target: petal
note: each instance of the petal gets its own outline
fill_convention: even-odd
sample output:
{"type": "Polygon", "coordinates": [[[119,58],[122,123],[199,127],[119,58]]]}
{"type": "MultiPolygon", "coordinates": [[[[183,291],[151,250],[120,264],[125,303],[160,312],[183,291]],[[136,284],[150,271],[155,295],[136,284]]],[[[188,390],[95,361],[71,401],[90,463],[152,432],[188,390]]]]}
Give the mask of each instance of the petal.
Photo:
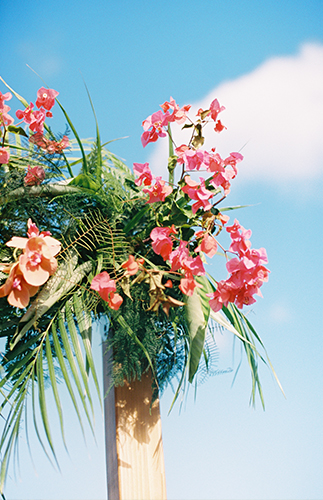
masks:
{"type": "Polygon", "coordinates": [[[6,244],[6,246],[18,248],[24,249],[25,248],[28,241],[28,238],[18,237],[13,236],[6,244]]]}

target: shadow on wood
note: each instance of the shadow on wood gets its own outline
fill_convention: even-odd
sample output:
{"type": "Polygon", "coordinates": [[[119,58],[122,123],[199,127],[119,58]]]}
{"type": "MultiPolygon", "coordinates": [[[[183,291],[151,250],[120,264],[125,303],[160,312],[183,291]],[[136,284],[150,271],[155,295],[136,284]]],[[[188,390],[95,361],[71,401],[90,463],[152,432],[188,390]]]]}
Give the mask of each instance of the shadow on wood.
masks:
{"type": "MultiPolygon", "coordinates": [[[[150,374],[145,374],[140,381],[135,381],[113,389],[109,392],[105,400],[105,420],[108,490],[108,500],[166,500],[166,490],[159,401],[155,401],[150,412],[150,404],[152,396],[152,382],[150,374]]],[[[104,353],[104,390],[107,391],[111,382],[111,353],[104,353]]]]}

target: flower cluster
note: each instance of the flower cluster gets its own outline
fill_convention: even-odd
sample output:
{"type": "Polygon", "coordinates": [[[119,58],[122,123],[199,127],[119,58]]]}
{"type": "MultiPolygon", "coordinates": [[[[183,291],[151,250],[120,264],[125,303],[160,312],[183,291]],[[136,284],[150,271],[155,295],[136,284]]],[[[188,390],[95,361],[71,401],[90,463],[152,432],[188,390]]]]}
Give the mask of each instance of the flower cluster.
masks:
{"type": "Polygon", "coordinates": [[[61,245],[59,241],[52,237],[48,231],[40,232],[36,225],[28,218],[28,230],[27,232],[28,238],[18,237],[14,237],[6,243],[7,246],[23,250],[18,259],[14,264],[2,266],[2,271],[9,274],[8,278],[4,284],[0,288],[0,297],[8,296],[8,301],[10,305],[20,308],[24,308],[28,306],[30,298],[36,294],[39,288],[47,281],[50,276],[54,274],[57,268],[57,261],[55,257],[60,251],[61,245]]]}
{"type": "Polygon", "coordinates": [[[231,259],[227,262],[226,267],[230,275],[229,279],[220,281],[215,292],[207,295],[210,297],[210,306],[215,312],[221,309],[223,305],[227,306],[229,302],[234,303],[241,309],[244,305],[249,305],[255,302],[254,294],[261,296],[260,288],[265,281],[268,281],[269,270],[264,266],[268,261],[265,248],[255,249],[251,249],[251,243],[249,239],[251,235],[251,230],[245,230],[236,219],[233,225],[226,228],[230,235],[232,242],[228,251],[235,253],[237,257],[231,259]]]}
{"type": "MultiPolygon", "coordinates": [[[[166,264],[168,271],[145,269],[143,259],[136,259],[131,255],[121,267],[126,270],[122,277],[113,281],[107,272],[100,273],[92,281],[91,288],[97,291],[112,309],[118,309],[122,302],[122,297],[115,293],[118,279],[123,289],[122,280],[136,274],[140,269],[140,274],[133,279],[132,283],[138,283],[143,280],[150,283],[151,306],[148,310],[156,310],[161,303],[168,315],[168,308],[176,306],[182,303],[174,303],[172,298],[165,295],[164,289],[174,285],[169,278],[164,285],[162,279],[164,274],[173,275],[175,280],[179,282],[178,288],[184,295],[193,296],[195,288],[200,287],[197,277],[205,275],[204,256],[211,258],[216,254],[219,245],[227,257],[229,252],[235,255],[227,263],[228,279],[216,283],[215,293],[208,294],[210,307],[216,312],[231,302],[242,308],[245,304],[255,303],[254,294],[261,295],[260,290],[262,283],[268,279],[267,258],[265,249],[251,249],[250,236],[252,231],[246,231],[237,221],[231,226],[226,228],[232,240],[229,250],[225,251],[216,238],[229,220],[228,216],[222,214],[215,206],[226,197],[230,190],[231,182],[237,175],[237,165],[244,158],[239,152],[233,152],[224,159],[213,148],[209,151],[201,149],[204,143],[203,128],[208,122],[213,122],[215,132],[219,133],[226,128],[217,117],[225,108],[219,104],[217,99],[213,100],[207,110],[198,109],[196,124],[187,116],[191,106],[187,105],[180,108],[173,98],[161,105],[162,109],[149,116],[142,124],[144,130],[141,139],[144,148],[148,144],[168,135],[171,141],[170,124],[175,122],[186,128],[192,128],[192,136],[188,144],[182,144],[178,147],[173,143],[176,155],[170,158],[174,167],[181,166],[182,170],[180,179],[176,187],[171,176],[168,183],[160,176],[154,177],[148,163],[134,163],[135,184],[148,195],[147,204],[163,203],[169,208],[163,210],[163,214],[171,211],[185,218],[184,226],[171,224],[163,224],[163,220],[171,220],[170,216],[155,218],[159,222],[150,232],[151,247],[154,253],[160,256],[166,264]],[[190,175],[196,172],[206,172],[207,178],[199,177],[199,181],[194,180],[190,175]],[[219,200],[215,199],[221,192],[223,197],[219,200]]],[[[154,211],[158,212],[158,205],[154,211]]]]}
{"type": "MultiPolygon", "coordinates": [[[[90,289],[97,291],[102,299],[106,302],[111,309],[118,310],[122,303],[123,299],[120,294],[116,293],[116,280],[110,278],[110,276],[105,270],[97,275],[92,279],[91,285],[90,289]]],[[[133,255],[129,255],[128,261],[124,262],[121,266],[125,270],[123,274],[119,279],[120,280],[127,276],[134,275],[138,272],[140,264],[142,266],[145,260],[141,259],[135,259],[133,255]]]]}
{"type": "Polygon", "coordinates": [[[30,137],[29,141],[49,154],[60,154],[66,148],[70,145],[68,137],[65,134],[60,141],[51,140],[43,136],[43,133],[37,132],[30,137]]]}
{"type": "Polygon", "coordinates": [[[16,113],[17,118],[28,124],[31,131],[36,133],[43,134],[44,128],[44,122],[47,117],[53,117],[51,110],[55,103],[55,99],[59,93],[52,89],[47,89],[42,87],[38,90],[37,94],[36,107],[39,109],[34,109],[34,105],[31,101],[30,105],[23,110],[18,110],[16,113]]]}
{"type": "MultiPolygon", "coordinates": [[[[218,133],[226,128],[217,117],[225,109],[216,99],[212,101],[208,110],[198,109],[198,120],[195,125],[187,116],[190,106],[179,107],[172,98],[162,105],[163,112],[159,111],[148,117],[143,123],[142,143],[144,147],[150,142],[154,142],[160,137],[166,136],[169,131],[169,123],[176,121],[182,125],[187,120],[191,121],[182,128],[193,128],[192,137],[188,145],[183,144],[175,148],[176,163],[182,166],[182,175],[177,189],[169,185],[159,177],[154,177],[148,164],[134,164],[134,172],[137,178],[135,182],[139,186],[145,185],[143,192],[150,194],[147,203],[165,202],[172,193],[172,200],[178,200],[182,191],[192,203],[191,230],[195,226],[201,225],[201,230],[195,231],[188,242],[180,238],[174,224],[170,227],[156,227],[151,231],[150,236],[153,251],[163,259],[170,266],[170,272],[180,274],[180,283],[179,287],[183,294],[190,296],[199,285],[194,277],[206,274],[200,254],[211,257],[215,255],[219,244],[212,233],[218,228],[217,235],[230,219],[214,208],[219,202],[214,202],[214,198],[223,189],[223,199],[230,192],[231,180],[237,176],[237,165],[244,158],[239,152],[233,152],[224,159],[213,148],[209,151],[200,149],[204,142],[201,130],[209,120],[214,122],[214,130],[218,133]],[[198,183],[187,174],[194,171],[210,173],[210,178],[200,177],[198,183]]],[[[255,303],[254,294],[261,295],[259,288],[268,278],[269,271],[264,265],[268,260],[264,249],[250,250],[250,231],[245,231],[236,220],[234,225],[227,228],[232,240],[229,250],[237,256],[227,262],[227,269],[230,274],[228,280],[218,282],[216,291],[209,295],[211,308],[215,311],[220,310],[223,305],[227,306],[229,302],[234,303],[240,308],[245,304],[255,303]]]]}
{"type": "MultiPolygon", "coordinates": [[[[9,92],[3,95],[0,91],[0,131],[3,127],[4,130],[3,135],[3,142],[2,146],[3,146],[5,137],[6,127],[11,126],[14,121],[13,117],[8,114],[11,108],[3,102],[10,100],[12,98],[12,94],[9,92]]],[[[4,147],[0,147],[0,164],[6,164],[9,162],[10,154],[9,149],[4,147]]]]}
{"type": "Polygon", "coordinates": [[[42,183],[45,178],[45,171],[43,167],[39,166],[31,167],[29,164],[27,168],[27,173],[24,179],[24,182],[26,186],[30,186],[39,185],[42,183]]]}

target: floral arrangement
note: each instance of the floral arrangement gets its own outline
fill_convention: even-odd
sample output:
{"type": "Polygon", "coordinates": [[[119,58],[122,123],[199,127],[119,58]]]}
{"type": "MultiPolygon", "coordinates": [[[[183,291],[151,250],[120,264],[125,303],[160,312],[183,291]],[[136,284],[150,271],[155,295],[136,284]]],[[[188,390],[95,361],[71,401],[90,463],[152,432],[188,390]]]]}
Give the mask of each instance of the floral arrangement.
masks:
{"type": "Polygon", "coordinates": [[[267,258],[265,248],[253,249],[250,242],[251,231],[244,229],[236,219],[230,223],[226,212],[234,207],[221,207],[238,172],[237,165],[244,159],[238,151],[223,159],[215,149],[204,150],[203,127],[212,125],[216,135],[226,128],[217,116],[225,109],[215,98],[207,110],[199,109],[195,118],[189,116],[191,105],[180,107],[172,97],[161,105],[161,109],[144,120],[141,140],[143,147],[164,137],[169,140],[168,181],[153,174],[148,163],[134,163],[132,171],[102,144],[96,122],[96,138],[92,143],[80,139],[55,90],[42,87],[37,92],[36,108],[5,84],[11,92],[0,94],[0,189],[1,213],[0,234],[0,301],[4,317],[0,335],[8,340],[2,360],[1,392],[4,397],[0,409],[6,420],[0,447],[2,451],[1,488],[2,492],[8,459],[18,435],[23,409],[28,408],[28,390],[38,390],[42,422],[50,450],[56,459],[46,407],[45,378],[50,379],[64,437],[63,419],[56,378],[63,376],[82,426],[79,408],[80,403],[92,428],[90,414],[93,409],[88,379],[91,373],[100,398],[100,393],[91,349],[92,325],[101,316],[108,318],[108,342],[113,351],[113,380],[116,385],[139,377],[151,369],[155,398],[175,375],[179,380],[174,402],[187,381],[192,383],[203,363],[207,368],[211,354],[206,345],[207,326],[213,321],[234,333],[243,344],[251,370],[253,402],[257,388],[263,402],[258,372],[256,343],[263,348],[260,338],[242,311],[243,306],[253,304],[262,284],[268,280],[267,258]],[[56,102],[65,116],[68,129],[64,134],[55,135],[46,123],[56,102]],[[228,275],[226,279],[218,281],[206,273],[205,263],[216,256],[223,259],[228,275]],[[192,130],[189,143],[177,145],[173,142],[172,125],[192,130]],[[19,121],[16,125],[7,104],[13,93],[25,108],[15,113],[19,121]],[[225,232],[232,240],[227,250],[220,241],[225,232]],[[75,384],[78,401],[70,382],[71,378],[75,384]],[[21,237],[27,228],[27,237],[21,237]],[[72,131],[74,139],[67,137],[72,131]]]}

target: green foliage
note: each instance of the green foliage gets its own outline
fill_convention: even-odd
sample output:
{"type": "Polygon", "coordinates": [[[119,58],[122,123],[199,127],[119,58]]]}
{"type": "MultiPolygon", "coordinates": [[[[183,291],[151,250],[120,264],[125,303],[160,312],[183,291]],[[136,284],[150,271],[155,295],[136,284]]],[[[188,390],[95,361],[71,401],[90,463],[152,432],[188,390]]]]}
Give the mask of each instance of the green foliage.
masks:
{"type": "MultiPolygon", "coordinates": [[[[257,390],[263,403],[257,359],[266,360],[258,354],[256,344],[263,348],[261,340],[246,317],[234,305],[223,309],[224,314],[212,312],[205,294],[214,291],[216,284],[205,277],[196,278],[201,287],[183,302],[183,296],[178,287],[165,291],[164,284],[168,277],[169,268],[161,257],[152,251],[149,236],[154,227],[176,225],[179,229],[178,238],[188,242],[194,233],[193,226],[199,225],[200,213],[193,214],[189,197],[179,189],[163,203],[147,204],[141,189],[136,186],[131,170],[102,144],[96,119],[96,139],[81,140],[64,108],[59,104],[75,138],[71,142],[76,157],[63,153],[47,154],[28,142],[22,129],[12,127],[8,132],[12,152],[9,165],[0,165],[0,257],[2,265],[14,262],[19,254],[4,245],[13,236],[24,236],[29,217],[42,230],[48,231],[63,244],[58,257],[58,269],[32,298],[27,310],[16,310],[8,304],[6,297],[0,298],[0,334],[6,341],[1,364],[0,392],[2,396],[0,411],[5,421],[0,443],[2,458],[0,474],[0,493],[2,492],[11,453],[15,449],[24,416],[31,412],[36,435],[49,459],[57,463],[46,401],[46,384],[51,386],[60,424],[62,438],[65,445],[64,414],[60,399],[58,379],[62,379],[67,389],[81,427],[84,433],[84,416],[92,432],[94,397],[90,390],[92,377],[97,398],[102,401],[92,351],[92,326],[102,315],[109,319],[108,347],[113,349],[113,383],[117,385],[140,378],[148,369],[153,373],[154,398],[158,396],[173,379],[178,379],[172,406],[188,381],[192,384],[200,370],[207,373],[213,352],[205,341],[211,320],[235,334],[243,343],[252,375],[252,403],[257,390]],[[118,311],[111,310],[90,287],[93,277],[106,270],[112,279],[119,281],[124,302],[118,311]],[[126,277],[121,280],[124,270],[121,266],[130,254],[142,258],[147,269],[132,280],[126,277]],[[40,186],[25,186],[24,181],[27,165],[43,167],[46,173],[46,181],[40,186]]],[[[170,130],[170,160],[168,166],[171,180],[176,162],[170,130]]],[[[202,128],[196,125],[192,138],[196,146],[203,142],[202,128]]],[[[0,287],[8,276],[0,271],[0,287]]],[[[28,102],[10,89],[26,107],[28,102]]],[[[48,138],[57,139],[51,131],[47,126],[48,138]]],[[[219,211],[213,208],[210,215],[213,220],[219,211]]],[[[190,249],[193,253],[197,242],[190,242],[190,249]]],[[[171,277],[176,282],[180,275],[171,277]]]]}

